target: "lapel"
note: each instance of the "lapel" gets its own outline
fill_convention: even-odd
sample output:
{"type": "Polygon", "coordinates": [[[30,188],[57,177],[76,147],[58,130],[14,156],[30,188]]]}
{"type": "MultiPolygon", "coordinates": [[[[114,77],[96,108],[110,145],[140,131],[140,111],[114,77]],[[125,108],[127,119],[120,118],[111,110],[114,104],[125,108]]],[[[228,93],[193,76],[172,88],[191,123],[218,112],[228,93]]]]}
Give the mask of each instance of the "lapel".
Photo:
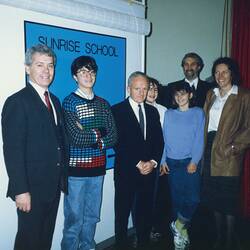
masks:
{"type": "MultiPolygon", "coordinates": [[[[29,93],[28,95],[32,104],[31,104],[36,111],[40,118],[40,120],[45,121],[47,125],[49,123],[54,130],[54,124],[51,118],[51,116],[48,111],[46,106],[42,100],[41,99],[39,95],[33,87],[28,83],[26,87],[29,93]]],[[[57,110],[55,103],[55,101],[53,101],[53,104],[56,110],[57,110]]],[[[57,113],[58,115],[58,112],[57,113]]]]}
{"type": "Polygon", "coordinates": [[[198,98],[202,96],[206,93],[206,86],[199,78],[197,86],[196,91],[197,94],[196,94],[198,98]]]}
{"type": "Polygon", "coordinates": [[[149,118],[148,120],[148,117],[150,113],[148,107],[149,107],[148,104],[144,103],[145,113],[146,127],[146,138],[147,140],[148,135],[147,131],[151,131],[150,130],[149,128],[151,119],[149,118]]]}
{"type": "Polygon", "coordinates": [[[60,104],[56,98],[51,92],[50,94],[51,100],[55,109],[57,120],[57,125],[61,125],[62,121],[61,120],[61,109],[60,104]]]}

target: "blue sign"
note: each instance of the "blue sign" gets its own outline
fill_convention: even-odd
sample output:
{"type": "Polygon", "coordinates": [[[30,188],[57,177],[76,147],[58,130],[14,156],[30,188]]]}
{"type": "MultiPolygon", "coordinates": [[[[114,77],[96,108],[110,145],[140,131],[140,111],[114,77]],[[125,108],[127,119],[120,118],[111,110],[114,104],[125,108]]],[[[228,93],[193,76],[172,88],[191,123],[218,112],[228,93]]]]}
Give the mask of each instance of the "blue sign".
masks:
{"type": "MultiPolygon", "coordinates": [[[[53,49],[57,57],[54,81],[50,87],[50,91],[54,93],[61,101],[68,95],[75,90],[77,86],[73,78],[72,78],[70,69],[72,61],[77,57],[83,55],[88,55],[94,57],[98,66],[98,72],[94,89],[95,94],[107,100],[111,105],[124,100],[126,87],[126,38],[119,37],[100,34],[49,25],[26,21],[24,22],[25,34],[25,48],[28,48],[36,44],[44,44],[53,49]]],[[[107,168],[113,167],[113,150],[108,150],[107,168]]]]}

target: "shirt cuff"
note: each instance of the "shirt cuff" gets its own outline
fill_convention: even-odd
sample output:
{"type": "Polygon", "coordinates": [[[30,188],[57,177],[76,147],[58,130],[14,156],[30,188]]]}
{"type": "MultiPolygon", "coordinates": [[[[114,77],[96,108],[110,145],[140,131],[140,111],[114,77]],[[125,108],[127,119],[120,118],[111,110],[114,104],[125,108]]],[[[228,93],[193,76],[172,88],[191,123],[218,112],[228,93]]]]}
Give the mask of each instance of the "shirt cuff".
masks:
{"type": "Polygon", "coordinates": [[[154,160],[153,159],[149,161],[155,164],[154,167],[155,169],[158,165],[158,163],[154,160]]]}

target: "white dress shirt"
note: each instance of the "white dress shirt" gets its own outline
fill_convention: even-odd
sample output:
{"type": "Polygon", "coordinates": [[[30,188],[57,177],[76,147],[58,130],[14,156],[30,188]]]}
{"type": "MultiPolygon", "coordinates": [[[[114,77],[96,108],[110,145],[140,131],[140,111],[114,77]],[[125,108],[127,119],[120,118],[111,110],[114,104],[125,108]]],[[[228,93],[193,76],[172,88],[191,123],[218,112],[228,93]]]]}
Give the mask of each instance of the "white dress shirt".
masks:
{"type": "Polygon", "coordinates": [[[210,110],[209,115],[209,119],[208,132],[213,131],[217,131],[219,124],[220,119],[223,109],[224,106],[228,98],[231,94],[233,94],[237,95],[238,93],[238,86],[234,85],[231,88],[222,98],[219,91],[219,88],[214,88],[213,90],[216,96],[216,98],[210,110]]]}

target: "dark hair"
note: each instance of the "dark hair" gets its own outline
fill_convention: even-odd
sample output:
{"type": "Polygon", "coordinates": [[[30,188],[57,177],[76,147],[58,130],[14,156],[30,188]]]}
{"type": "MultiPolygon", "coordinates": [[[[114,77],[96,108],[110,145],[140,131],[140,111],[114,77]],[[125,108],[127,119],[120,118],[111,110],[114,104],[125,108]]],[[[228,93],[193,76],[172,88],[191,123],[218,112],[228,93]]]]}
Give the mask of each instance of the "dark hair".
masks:
{"type": "MultiPolygon", "coordinates": [[[[176,92],[183,91],[185,91],[190,94],[192,93],[193,94],[192,88],[190,87],[189,83],[188,83],[184,81],[181,82],[177,84],[176,83],[172,90],[172,98],[173,108],[178,108],[178,105],[175,100],[175,96],[176,92]]],[[[193,99],[194,95],[189,101],[189,107],[195,106],[194,105],[194,97],[193,99]]]]}
{"type": "Polygon", "coordinates": [[[38,44],[33,46],[29,48],[28,48],[25,54],[25,65],[30,66],[32,64],[33,60],[33,55],[36,53],[43,54],[41,55],[46,55],[53,58],[53,63],[55,66],[56,62],[56,56],[53,50],[47,46],[43,44],[38,44]]]}
{"type": "Polygon", "coordinates": [[[83,68],[84,67],[88,69],[88,70],[92,70],[96,73],[97,73],[98,67],[94,58],[89,56],[81,56],[74,59],[74,60],[71,65],[71,72],[72,76],[76,75],[78,70],[83,68]]]}
{"type": "Polygon", "coordinates": [[[201,73],[202,68],[203,70],[204,64],[202,58],[196,53],[192,52],[188,52],[190,53],[185,54],[182,60],[181,65],[183,67],[185,63],[185,61],[187,58],[191,58],[195,59],[197,63],[200,67],[199,73],[200,71],[201,73]]]}
{"type": "Polygon", "coordinates": [[[149,81],[149,88],[151,83],[157,87],[158,91],[158,95],[156,100],[154,100],[158,103],[161,103],[162,102],[164,97],[163,94],[163,88],[162,84],[160,84],[158,80],[152,77],[148,77],[149,81]]]}
{"type": "Polygon", "coordinates": [[[148,76],[144,73],[140,71],[136,71],[132,73],[131,73],[128,79],[128,86],[131,84],[134,79],[134,78],[139,77],[144,77],[147,81],[149,86],[149,80],[148,76]]]}
{"type": "Polygon", "coordinates": [[[149,81],[149,83],[151,83],[156,86],[157,86],[158,90],[161,85],[158,80],[154,79],[156,78],[148,77],[149,81]]]}
{"type": "Polygon", "coordinates": [[[215,60],[212,67],[212,75],[214,78],[215,80],[215,75],[216,67],[220,64],[225,64],[227,66],[231,73],[232,81],[232,85],[239,85],[240,83],[240,72],[239,67],[236,61],[229,57],[220,57],[215,60]]]}

